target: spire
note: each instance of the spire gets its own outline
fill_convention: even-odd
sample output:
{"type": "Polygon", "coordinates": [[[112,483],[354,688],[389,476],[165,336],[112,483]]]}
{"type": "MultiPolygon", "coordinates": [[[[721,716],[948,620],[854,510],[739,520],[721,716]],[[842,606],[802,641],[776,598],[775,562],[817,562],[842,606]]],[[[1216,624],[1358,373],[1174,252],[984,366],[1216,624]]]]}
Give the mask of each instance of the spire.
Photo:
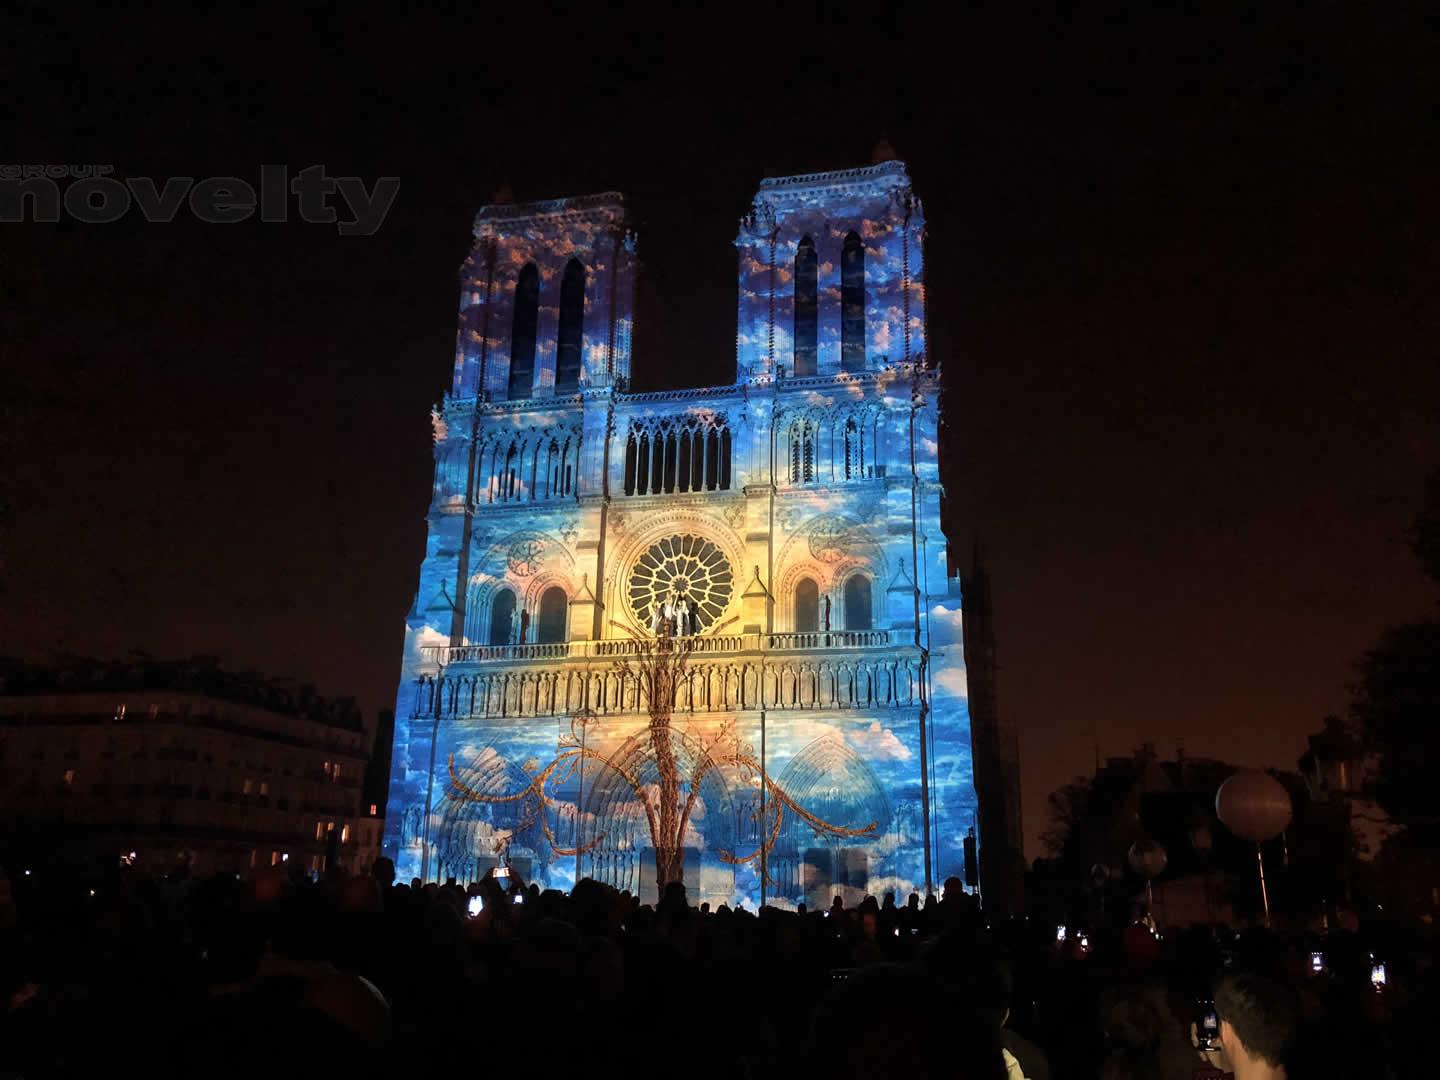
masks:
{"type": "Polygon", "coordinates": [[[742,597],[759,597],[772,598],[769,591],[761,580],[758,565],[754,566],[754,573],[750,584],[742,595],[742,597]]]}
{"type": "Polygon", "coordinates": [[[898,569],[886,592],[910,594],[914,592],[915,585],[906,572],[904,558],[899,560],[898,569]]]}
{"type": "Polygon", "coordinates": [[[449,595],[446,582],[442,580],[439,591],[426,607],[425,611],[454,611],[454,603],[449,595]]]}
{"type": "Polygon", "coordinates": [[[572,604],[581,603],[595,603],[593,591],[588,587],[588,573],[582,575],[582,585],[571,602],[572,604]]]}

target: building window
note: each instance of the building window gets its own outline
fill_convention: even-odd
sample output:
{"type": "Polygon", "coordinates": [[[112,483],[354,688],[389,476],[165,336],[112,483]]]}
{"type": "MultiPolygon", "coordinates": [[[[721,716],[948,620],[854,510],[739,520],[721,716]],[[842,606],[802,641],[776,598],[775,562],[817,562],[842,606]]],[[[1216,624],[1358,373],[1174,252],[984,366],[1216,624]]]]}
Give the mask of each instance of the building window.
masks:
{"type": "Polygon", "coordinates": [[[816,425],[808,420],[797,420],[791,427],[789,454],[790,460],[790,483],[795,484],[806,484],[816,481],[816,425]]]}
{"type": "Polygon", "coordinates": [[[707,490],[729,490],[731,483],[731,436],[725,418],[711,415],[661,419],[657,421],[633,424],[626,443],[624,492],[628,495],[663,494],[707,490]]]}
{"type": "Polygon", "coordinates": [[[326,760],[323,764],[323,775],[328,778],[332,775],[332,766],[330,761],[326,760]]]}
{"type": "Polygon", "coordinates": [[[864,245],[858,234],[850,232],[844,242],[841,258],[841,370],[847,372],[863,371],[865,367],[865,286],[864,245]]]}
{"type": "Polygon", "coordinates": [[[324,836],[324,823],[317,820],[315,832],[315,839],[318,841],[323,840],[324,836]]]}
{"type": "Polygon", "coordinates": [[[794,597],[794,630],[798,633],[818,632],[819,628],[819,590],[816,582],[808,578],[804,578],[796,585],[794,597]]]}
{"type": "Polygon", "coordinates": [[[885,468],[879,461],[879,447],[885,414],[879,409],[858,408],[831,415],[800,414],[790,421],[786,443],[788,459],[781,464],[781,477],[787,473],[792,485],[819,483],[829,484],[885,477],[885,468]]]}
{"type": "Polygon", "coordinates": [[[372,803],[370,806],[370,816],[377,816],[378,812],[378,804],[372,803]]]}
{"type": "Polygon", "coordinates": [[[350,839],[350,826],[347,824],[341,828],[341,843],[348,843],[350,839]]]}
{"type": "Polygon", "coordinates": [[[641,626],[649,628],[652,633],[660,633],[662,620],[667,617],[667,602],[682,609],[672,612],[675,622],[672,632],[681,636],[702,632],[716,622],[728,607],[734,588],[733,571],[727,558],[711,540],[689,534],[682,534],[657,540],[637,561],[628,584],[630,606],[641,626]]]}
{"type": "Polygon", "coordinates": [[[247,796],[253,793],[253,780],[248,778],[243,781],[242,789],[242,793],[247,796]]]}
{"type": "Polygon", "coordinates": [[[540,599],[536,642],[540,644],[565,642],[567,636],[568,608],[568,597],[564,590],[557,585],[545,590],[540,599]]]}
{"type": "Polygon", "coordinates": [[[269,792],[268,780],[261,780],[259,786],[259,794],[262,796],[268,796],[269,792]]]}
{"type": "Polygon", "coordinates": [[[512,400],[528,397],[532,393],[538,324],[539,274],[535,264],[529,263],[520,271],[515,289],[511,344],[511,361],[508,384],[508,398],[512,400]]]}
{"type": "Polygon", "coordinates": [[[872,593],[870,579],[862,574],[856,574],[847,580],[844,589],[846,630],[872,630],[872,593]]]}
{"type": "Polygon", "coordinates": [[[477,455],[479,473],[478,482],[484,489],[484,499],[490,503],[546,500],[574,494],[580,440],[575,433],[533,436],[502,433],[486,436],[477,455]]]}
{"type": "Polygon", "coordinates": [[[492,600],[488,641],[491,646],[508,645],[513,642],[514,628],[514,615],[516,600],[514,592],[509,589],[501,589],[492,600]]]}
{"type": "Polygon", "coordinates": [[[333,764],[332,771],[332,782],[338,782],[340,778],[342,767],[338,761],[333,764]]]}
{"type": "Polygon", "coordinates": [[[76,776],[76,770],[72,769],[66,769],[63,774],[63,782],[68,786],[73,786],[76,776]]]}
{"type": "Polygon", "coordinates": [[[582,363],[582,335],[586,278],[585,269],[578,259],[572,258],[567,265],[562,278],[559,317],[557,349],[556,393],[573,393],[578,389],[582,363]]]}
{"type": "Polygon", "coordinates": [[[126,706],[123,704],[118,704],[113,719],[120,721],[125,719],[126,711],[126,706]]]}
{"type": "Polygon", "coordinates": [[[801,241],[798,247],[794,267],[794,376],[816,375],[818,369],[817,353],[818,331],[818,262],[815,246],[808,234],[801,241]]]}
{"type": "Polygon", "coordinates": [[[280,852],[278,851],[272,850],[270,864],[272,866],[278,865],[280,861],[280,852]]]}

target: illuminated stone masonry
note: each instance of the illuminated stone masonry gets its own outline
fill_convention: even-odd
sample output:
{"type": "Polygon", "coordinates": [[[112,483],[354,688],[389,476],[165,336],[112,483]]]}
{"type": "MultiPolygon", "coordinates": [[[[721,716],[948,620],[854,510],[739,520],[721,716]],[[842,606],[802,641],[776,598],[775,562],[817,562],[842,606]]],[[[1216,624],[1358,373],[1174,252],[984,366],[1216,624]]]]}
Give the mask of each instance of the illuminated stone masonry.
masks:
{"type": "Polygon", "coordinates": [[[434,411],[435,483],[417,599],[407,619],[385,846],[403,877],[470,879],[505,860],[523,877],[562,889],[589,875],[652,899],[663,881],[683,879],[693,900],[782,904],[925,890],[962,871],[963,838],[976,816],[958,590],[947,576],[937,460],[939,371],[926,361],[921,208],[900,161],[862,169],[765,180],[740,228],[736,382],[729,386],[640,394],[627,393],[637,255],[622,196],[611,194],[481,210],[463,280],[453,389],[434,411]]]}

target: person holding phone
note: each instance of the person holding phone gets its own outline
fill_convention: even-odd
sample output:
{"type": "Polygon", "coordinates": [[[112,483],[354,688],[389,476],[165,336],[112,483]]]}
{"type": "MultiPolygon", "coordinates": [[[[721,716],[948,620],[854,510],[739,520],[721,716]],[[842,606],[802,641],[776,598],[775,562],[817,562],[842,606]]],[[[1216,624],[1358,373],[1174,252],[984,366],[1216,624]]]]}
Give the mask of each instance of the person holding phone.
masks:
{"type": "Polygon", "coordinates": [[[1220,1040],[1224,1061],[1238,1080],[1285,1080],[1287,1073],[1285,1063],[1293,1051],[1300,1028],[1301,1010],[1298,996],[1289,986],[1260,976],[1247,974],[1226,974],[1215,988],[1214,1003],[1219,1022],[1220,1040]]]}

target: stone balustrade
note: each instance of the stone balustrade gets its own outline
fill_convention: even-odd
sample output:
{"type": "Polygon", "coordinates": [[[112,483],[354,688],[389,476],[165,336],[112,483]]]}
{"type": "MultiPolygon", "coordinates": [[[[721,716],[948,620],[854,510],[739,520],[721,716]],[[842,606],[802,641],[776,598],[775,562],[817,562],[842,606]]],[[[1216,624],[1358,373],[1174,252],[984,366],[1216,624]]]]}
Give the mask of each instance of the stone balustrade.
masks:
{"type": "MultiPolygon", "coordinates": [[[[883,650],[854,643],[849,649],[875,649],[815,657],[813,647],[793,640],[811,635],[743,635],[747,639],[784,639],[774,648],[724,654],[695,649],[673,675],[669,706],[674,715],[772,710],[870,710],[912,708],[921,704],[925,656],[916,646],[892,646],[883,650]],[[809,654],[805,656],[766,655],[788,649],[809,654]]],[[[647,715],[653,685],[638,665],[638,642],[571,642],[568,646],[613,646],[615,653],[566,653],[566,645],[499,648],[561,649],[554,657],[530,656],[525,659],[589,660],[593,662],[497,668],[486,665],[449,667],[418,679],[413,716],[508,718],[560,716],[584,713],[599,715],[647,715]],[[622,644],[632,646],[629,654],[618,650],[622,644]]],[[[885,631],[863,632],[885,638],[885,631]]],[[[724,642],[721,637],[701,641],[724,642]]]]}
{"type": "MultiPolygon", "coordinates": [[[[733,635],[708,635],[677,639],[677,647],[689,656],[752,655],[793,652],[813,652],[837,649],[872,649],[912,643],[904,633],[884,630],[865,630],[733,635]]],[[[637,639],[618,638],[587,641],[501,645],[430,646],[424,648],[427,660],[443,668],[453,664],[528,663],[554,661],[609,661],[641,656],[654,643],[637,639]]]]}

